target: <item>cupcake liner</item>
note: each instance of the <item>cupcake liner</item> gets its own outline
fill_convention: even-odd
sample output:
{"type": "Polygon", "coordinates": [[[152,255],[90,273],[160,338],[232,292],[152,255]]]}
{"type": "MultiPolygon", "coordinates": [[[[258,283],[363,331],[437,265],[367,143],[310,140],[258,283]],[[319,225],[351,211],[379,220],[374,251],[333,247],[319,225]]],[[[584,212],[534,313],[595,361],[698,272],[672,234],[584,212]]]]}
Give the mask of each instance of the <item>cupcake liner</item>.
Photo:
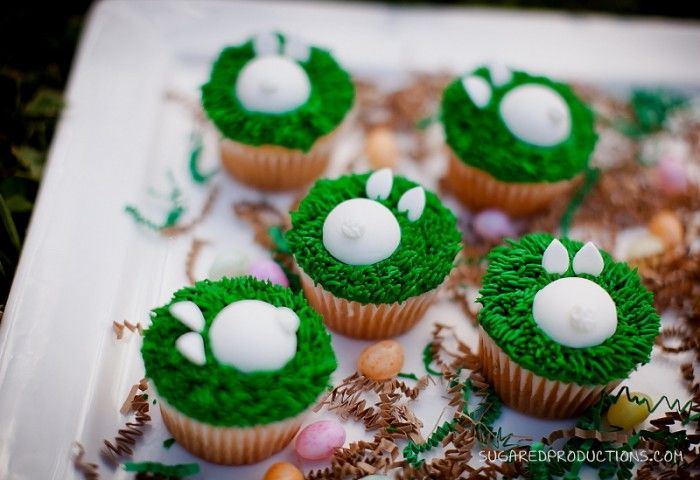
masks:
{"type": "Polygon", "coordinates": [[[400,303],[384,304],[365,304],[340,298],[327,291],[317,284],[299,268],[302,285],[309,303],[323,318],[326,325],[332,330],[343,335],[360,339],[381,339],[395,337],[411,329],[423,316],[438,294],[440,286],[418,296],[412,297],[400,303]]]}
{"type": "Polygon", "coordinates": [[[239,465],[255,463],[265,459],[282,450],[288,445],[301,427],[305,413],[282,421],[263,425],[239,428],[235,427],[221,427],[208,425],[183,415],[163,401],[159,399],[160,408],[163,420],[168,430],[180,445],[193,454],[209,462],[226,465],[239,465]]]}
{"type": "Polygon", "coordinates": [[[606,385],[583,386],[578,384],[553,381],[537,375],[513,362],[484,330],[480,328],[480,356],[485,377],[505,404],[521,412],[534,416],[547,419],[561,419],[575,417],[597,402],[602,394],[615,388],[622,380],[614,381],[606,385]]]}
{"type": "Polygon", "coordinates": [[[486,208],[498,208],[513,216],[525,216],[544,209],[561,197],[567,195],[582,179],[581,174],[571,179],[551,183],[547,182],[535,183],[517,183],[500,181],[486,172],[470,166],[462,162],[449,148],[449,161],[448,172],[445,179],[450,191],[464,204],[472,209],[479,210],[486,208]]]}
{"type": "Polygon", "coordinates": [[[225,138],[220,141],[221,161],[226,170],[235,178],[242,182],[257,188],[267,190],[288,190],[304,186],[320,176],[328,165],[333,143],[333,134],[329,134],[317,141],[309,152],[272,145],[250,146],[225,138]]]}

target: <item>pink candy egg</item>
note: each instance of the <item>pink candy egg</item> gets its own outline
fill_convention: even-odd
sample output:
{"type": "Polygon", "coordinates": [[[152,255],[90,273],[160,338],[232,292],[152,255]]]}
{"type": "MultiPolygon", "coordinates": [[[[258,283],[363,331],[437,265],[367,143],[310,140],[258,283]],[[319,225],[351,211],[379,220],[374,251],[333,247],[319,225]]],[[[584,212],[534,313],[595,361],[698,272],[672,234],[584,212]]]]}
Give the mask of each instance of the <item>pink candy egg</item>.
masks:
{"type": "Polygon", "coordinates": [[[659,187],[665,194],[672,195],[682,193],[686,191],[688,187],[688,175],[685,166],[681,160],[671,156],[664,156],[659,162],[656,167],[656,175],[659,187]]]}
{"type": "Polygon", "coordinates": [[[516,236],[516,229],[512,221],[508,215],[502,211],[497,209],[487,209],[476,214],[473,220],[473,227],[476,234],[487,241],[496,243],[501,241],[505,237],[512,237],[516,236]]]}
{"type": "Polygon", "coordinates": [[[283,270],[277,263],[270,259],[261,259],[251,263],[247,270],[248,275],[252,276],[260,280],[268,280],[273,283],[286,287],[290,286],[288,280],[283,270]]]}
{"type": "Polygon", "coordinates": [[[327,458],[331,456],[335,450],[342,447],[345,441],[346,435],[344,428],[337,422],[329,420],[322,420],[313,423],[305,427],[298,436],[295,443],[295,452],[302,458],[308,460],[319,460],[327,458]]]}

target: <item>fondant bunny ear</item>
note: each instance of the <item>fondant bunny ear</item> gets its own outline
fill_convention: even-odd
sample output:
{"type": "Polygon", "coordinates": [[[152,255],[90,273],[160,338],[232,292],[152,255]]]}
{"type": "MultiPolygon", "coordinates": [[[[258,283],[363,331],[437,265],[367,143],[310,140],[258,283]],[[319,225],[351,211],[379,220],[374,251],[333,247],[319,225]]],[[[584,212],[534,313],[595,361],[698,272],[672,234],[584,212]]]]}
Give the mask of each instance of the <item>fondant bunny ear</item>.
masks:
{"type": "Polygon", "coordinates": [[[554,238],[545,250],[542,257],[542,267],[547,273],[554,274],[563,274],[568,270],[569,264],[569,258],[567,249],[564,246],[559,240],[554,238]]]}
{"type": "Polygon", "coordinates": [[[573,261],[573,269],[576,274],[580,274],[584,273],[596,276],[600,275],[604,268],[604,261],[602,256],[596,246],[592,242],[588,242],[575,254],[573,261]]]}
{"type": "Polygon", "coordinates": [[[280,41],[278,35],[273,32],[265,32],[256,35],[253,39],[253,46],[256,56],[260,56],[271,55],[279,53],[280,41]]]}
{"type": "Polygon", "coordinates": [[[293,36],[287,36],[285,40],[284,49],[284,54],[289,57],[290,57],[299,62],[305,62],[309,59],[311,50],[309,45],[298,38],[293,36]]]}
{"type": "Polygon", "coordinates": [[[472,101],[477,107],[482,108],[489,104],[491,97],[491,88],[485,79],[479,76],[472,75],[462,78],[462,84],[464,89],[472,101]]]}
{"type": "Polygon", "coordinates": [[[199,333],[195,332],[189,332],[180,336],[176,341],[176,348],[181,354],[191,362],[197,365],[204,365],[206,362],[203,339],[199,333]]]}
{"type": "Polygon", "coordinates": [[[286,307],[277,307],[277,313],[276,317],[280,324],[283,330],[289,333],[294,333],[298,330],[300,322],[299,318],[296,313],[292,310],[286,307]]]}
{"type": "Polygon", "coordinates": [[[393,174],[390,168],[383,168],[371,174],[366,183],[366,196],[370,199],[376,200],[388,198],[390,194],[393,184],[393,174]]]}
{"type": "Polygon", "coordinates": [[[506,84],[510,82],[512,78],[512,73],[510,69],[504,64],[498,61],[490,62],[489,70],[491,81],[494,86],[501,86],[506,84]]]}
{"type": "Polygon", "coordinates": [[[182,301],[171,304],[169,309],[170,314],[195,332],[200,332],[204,329],[205,321],[202,313],[198,305],[190,301],[182,301]]]}
{"type": "Polygon", "coordinates": [[[417,221],[423,213],[426,201],[425,192],[423,188],[419,186],[417,186],[405,192],[399,200],[397,208],[398,208],[399,212],[407,211],[407,216],[410,221],[417,221]]]}

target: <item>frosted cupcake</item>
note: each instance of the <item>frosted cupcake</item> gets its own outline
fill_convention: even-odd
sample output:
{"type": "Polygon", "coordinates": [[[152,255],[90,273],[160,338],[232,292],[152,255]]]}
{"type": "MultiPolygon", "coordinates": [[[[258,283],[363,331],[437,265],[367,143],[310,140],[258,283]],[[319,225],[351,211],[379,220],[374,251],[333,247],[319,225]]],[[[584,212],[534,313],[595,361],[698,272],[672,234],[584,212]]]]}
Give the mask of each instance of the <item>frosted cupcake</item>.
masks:
{"type": "Polygon", "coordinates": [[[213,281],[206,280],[176,292],[169,303],[153,311],[152,325],[145,333],[142,351],[147,376],[156,390],[165,425],[179,444],[192,453],[208,461],[223,464],[246,464],[260,461],[283,449],[296,434],[307,412],[327,386],[336,363],[329,336],[319,316],[302,296],[282,287],[248,277],[213,281]]]}
{"type": "Polygon", "coordinates": [[[564,239],[558,240],[548,234],[532,234],[508,245],[494,248],[488,256],[489,265],[483,280],[480,302],[484,305],[478,316],[480,327],[480,353],[486,378],[506,404],[525,413],[544,418],[565,418],[578,415],[598,400],[601,394],[614,388],[641,364],[648,363],[661,322],[652,302],[652,295],[642,284],[639,276],[624,263],[616,262],[606,253],[598,250],[593,244],[564,239]]]}
{"type": "Polygon", "coordinates": [[[301,277],[304,290],[310,303],[323,317],[326,324],[333,330],[351,337],[369,339],[393,337],[407,331],[419,321],[453,267],[454,259],[461,247],[455,218],[434,193],[403,177],[394,176],[389,168],[370,174],[350,175],[331,180],[325,179],[317,181],[295,211],[291,213],[292,227],[288,236],[301,277]]]}
{"type": "Polygon", "coordinates": [[[218,129],[222,137],[220,144],[223,165],[232,176],[249,185],[266,190],[284,190],[304,186],[319,176],[326,168],[336,132],[353,105],[355,92],[350,76],[336,61],[328,51],[307,45],[295,38],[273,33],[257,35],[242,45],[225,48],[214,63],[209,81],[202,88],[202,102],[205,112],[218,129]]]}
{"type": "Polygon", "coordinates": [[[597,139],[594,127],[594,116],[590,109],[579,100],[569,86],[541,76],[535,76],[501,67],[481,67],[468,75],[454,80],[442,93],[441,116],[450,157],[446,180],[452,192],[467,206],[473,209],[499,208],[515,216],[528,215],[543,209],[575,187],[587,166],[597,139]]]}

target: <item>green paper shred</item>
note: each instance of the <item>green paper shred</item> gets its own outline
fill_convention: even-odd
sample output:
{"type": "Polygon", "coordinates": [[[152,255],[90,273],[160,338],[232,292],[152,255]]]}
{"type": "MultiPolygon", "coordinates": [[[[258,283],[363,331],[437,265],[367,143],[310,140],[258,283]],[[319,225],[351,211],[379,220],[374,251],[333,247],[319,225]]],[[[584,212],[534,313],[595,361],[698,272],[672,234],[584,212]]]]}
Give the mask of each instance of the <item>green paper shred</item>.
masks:
{"type": "Polygon", "coordinates": [[[169,228],[175,226],[186,210],[182,203],[181,197],[182,193],[177,185],[171,172],[168,172],[168,178],[171,184],[171,189],[165,198],[169,201],[170,205],[163,221],[159,223],[145,217],[137,207],[132,205],[125,206],[125,212],[132,217],[135,222],[148,228],[156,231],[169,228]]]}
{"type": "Polygon", "coordinates": [[[669,90],[658,89],[648,90],[641,89],[633,91],[630,102],[636,121],[640,128],[640,132],[648,134],[658,130],[662,128],[669,114],[677,109],[687,105],[687,98],[679,94],[669,90]]]}
{"type": "Polygon", "coordinates": [[[167,465],[157,462],[146,462],[136,463],[128,462],[123,464],[124,470],[128,472],[141,473],[147,473],[165,476],[165,477],[178,478],[194,475],[200,473],[200,466],[196,463],[171,465],[167,465]]]}
{"type": "Polygon", "coordinates": [[[416,374],[412,373],[407,373],[401,372],[397,374],[397,377],[415,380],[419,380],[419,378],[416,374]]]}
{"type": "Polygon", "coordinates": [[[433,345],[430,341],[423,350],[422,355],[423,362],[426,372],[431,375],[437,376],[441,376],[443,374],[440,372],[432,369],[431,365],[434,359],[433,352],[433,345]]]}
{"type": "Polygon", "coordinates": [[[174,438],[170,438],[163,441],[163,447],[166,449],[170,449],[172,446],[176,441],[174,438]]]}
{"type": "Polygon", "coordinates": [[[600,176],[600,170],[596,168],[588,168],[585,173],[585,179],[583,184],[572,198],[568,206],[561,219],[560,227],[563,237],[568,237],[572,220],[575,214],[582,204],[586,197],[594,187],[600,176]]]}
{"type": "Polygon", "coordinates": [[[203,142],[201,133],[197,132],[191,135],[191,142],[192,146],[190,151],[189,160],[189,167],[190,175],[193,181],[198,184],[206,184],[212,177],[218,173],[218,169],[213,169],[212,171],[205,173],[200,172],[198,163],[203,149],[203,142]]]}

